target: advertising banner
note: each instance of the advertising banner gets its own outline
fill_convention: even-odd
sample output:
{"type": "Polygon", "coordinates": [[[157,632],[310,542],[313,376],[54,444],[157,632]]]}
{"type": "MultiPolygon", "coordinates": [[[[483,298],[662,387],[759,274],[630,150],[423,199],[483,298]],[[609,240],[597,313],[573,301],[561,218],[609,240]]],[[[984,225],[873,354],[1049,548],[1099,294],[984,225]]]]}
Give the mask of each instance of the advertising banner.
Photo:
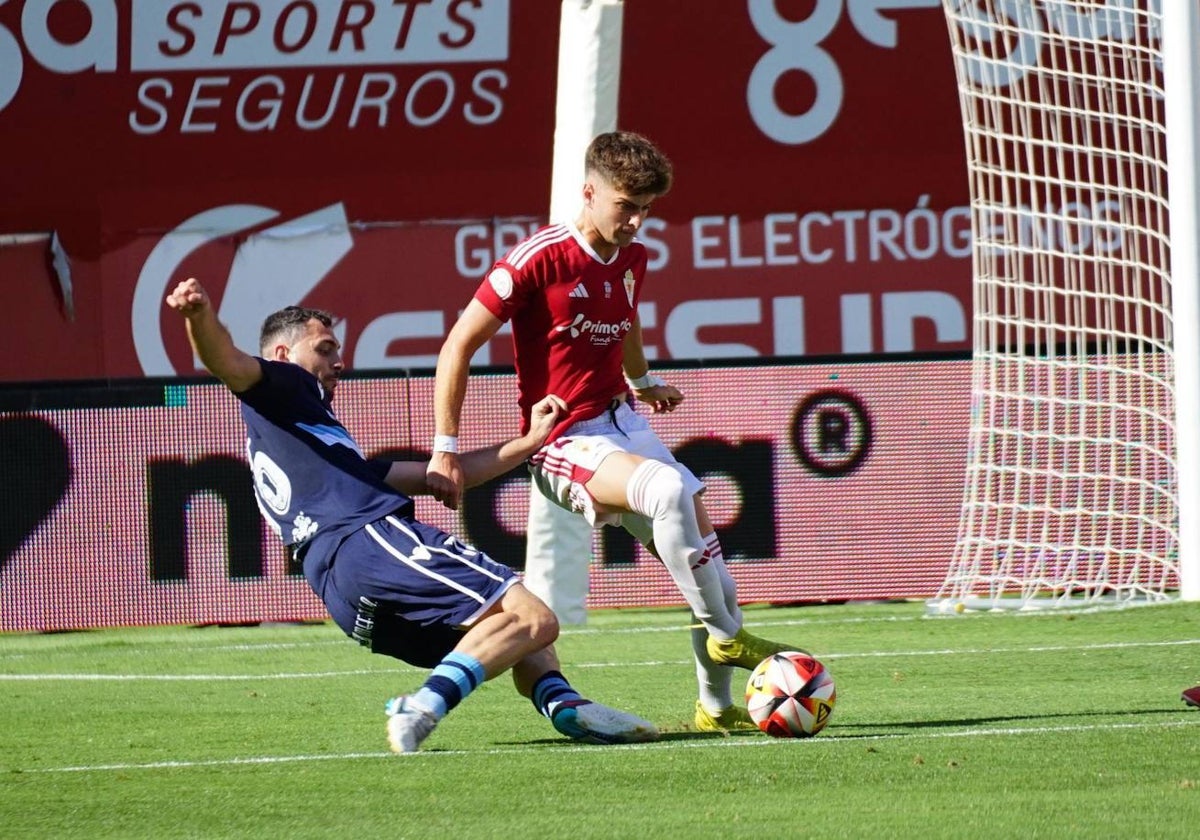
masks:
{"type": "MultiPolygon", "coordinates": [[[[559,4],[532,0],[8,0],[0,11],[0,305],[23,316],[14,324],[22,352],[0,359],[0,381],[189,375],[196,370],[185,346],[161,327],[161,299],[174,283],[194,272],[218,296],[222,314],[243,346],[266,312],[297,301],[337,312],[351,364],[361,369],[424,367],[491,262],[547,218],[553,143],[559,4]]],[[[618,122],[657,141],[675,164],[677,182],[642,230],[652,268],[642,316],[653,357],[662,360],[959,351],[970,347],[970,230],[961,126],[945,20],[932,0],[820,0],[803,9],[782,0],[634,0],[625,4],[618,122]]],[[[503,363],[507,349],[500,339],[477,362],[503,363]]]]}
{"type": "MultiPolygon", "coordinates": [[[[326,618],[323,607],[262,520],[255,502],[236,399],[220,384],[146,380],[119,386],[0,391],[0,448],[8,497],[0,524],[0,631],[45,631],[120,625],[232,623],[326,618]]],[[[667,374],[689,397],[681,410],[651,420],[664,442],[707,484],[706,502],[743,602],[796,603],[931,596],[942,582],[955,541],[966,459],[970,364],[966,359],[882,364],[777,365],[668,370],[667,374]]],[[[348,378],[339,388],[335,409],[368,457],[421,458],[433,434],[431,377],[348,378]]],[[[417,515],[517,568],[523,567],[529,476],[520,469],[468,492],[461,512],[451,512],[427,496],[417,500],[417,515]]],[[[588,607],[684,606],[681,596],[661,564],[618,528],[595,532],[588,607]]],[[[516,435],[515,378],[507,374],[473,377],[465,409],[462,445],[470,450],[516,435]]]]}

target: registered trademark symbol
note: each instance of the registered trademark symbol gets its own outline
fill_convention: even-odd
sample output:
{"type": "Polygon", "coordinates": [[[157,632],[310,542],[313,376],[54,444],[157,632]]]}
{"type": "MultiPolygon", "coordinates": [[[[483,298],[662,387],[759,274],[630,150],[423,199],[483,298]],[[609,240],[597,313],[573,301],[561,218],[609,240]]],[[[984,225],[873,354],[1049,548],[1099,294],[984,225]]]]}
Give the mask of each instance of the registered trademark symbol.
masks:
{"type": "Polygon", "coordinates": [[[810,395],[800,404],[792,421],[791,432],[792,445],[801,462],[814,473],[827,476],[845,475],[856,469],[867,456],[871,443],[872,431],[870,419],[864,407],[857,397],[842,390],[823,390],[810,395]]]}

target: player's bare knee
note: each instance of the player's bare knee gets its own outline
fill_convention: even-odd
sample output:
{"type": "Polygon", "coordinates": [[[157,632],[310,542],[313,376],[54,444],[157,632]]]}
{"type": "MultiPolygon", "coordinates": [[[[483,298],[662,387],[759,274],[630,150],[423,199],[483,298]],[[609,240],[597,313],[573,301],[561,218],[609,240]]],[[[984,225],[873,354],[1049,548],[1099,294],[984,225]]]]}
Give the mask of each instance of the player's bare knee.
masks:
{"type": "Polygon", "coordinates": [[[538,648],[551,644],[558,638],[560,627],[557,617],[550,607],[519,584],[513,586],[505,598],[505,608],[519,623],[522,629],[522,633],[535,643],[538,648]]]}
{"type": "Polygon", "coordinates": [[[556,616],[547,604],[531,592],[522,583],[513,583],[504,594],[499,606],[509,622],[509,628],[520,635],[524,641],[522,645],[527,652],[535,651],[553,643],[559,636],[559,623],[556,616]]]}
{"type": "Polygon", "coordinates": [[[532,619],[533,637],[542,647],[552,644],[556,641],[560,633],[560,624],[556,615],[548,606],[539,601],[538,609],[532,619]]]}

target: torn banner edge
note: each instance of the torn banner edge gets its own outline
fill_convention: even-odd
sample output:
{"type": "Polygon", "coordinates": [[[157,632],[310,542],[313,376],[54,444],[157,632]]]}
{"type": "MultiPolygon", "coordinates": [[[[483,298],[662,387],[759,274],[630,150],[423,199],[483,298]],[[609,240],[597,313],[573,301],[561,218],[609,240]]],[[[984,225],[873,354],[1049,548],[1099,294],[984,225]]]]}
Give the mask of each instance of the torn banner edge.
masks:
{"type": "Polygon", "coordinates": [[[49,253],[62,297],[64,313],[69,321],[73,323],[75,319],[75,311],[73,297],[73,284],[71,272],[70,259],[56,230],[45,233],[32,233],[0,234],[0,248],[18,246],[43,242],[48,242],[49,253]]]}

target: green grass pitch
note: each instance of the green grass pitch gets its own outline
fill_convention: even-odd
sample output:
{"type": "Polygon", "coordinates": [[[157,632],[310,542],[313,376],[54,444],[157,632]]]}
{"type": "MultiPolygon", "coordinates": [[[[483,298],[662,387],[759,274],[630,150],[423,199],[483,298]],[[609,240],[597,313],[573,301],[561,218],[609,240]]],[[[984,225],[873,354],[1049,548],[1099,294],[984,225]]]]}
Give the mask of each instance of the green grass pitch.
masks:
{"type": "Polygon", "coordinates": [[[747,624],[756,632],[810,649],[830,667],[839,697],[829,728],[811,740],[776,740],[756,733],[723,738],[691,730],[694,679],[684,613],[674,610],[595,611],[583,628],[565,628],[558,647],[567,675],[584,694],[650,718],[665,732],[659,743],[617,747],[580,746],[559,737],[502,676],[481,688],[443,722],[419,754],[398,757],[387,752],[382,709],[387,697],[419,686],[425,672],[364,652],[330,624],[236,628],[159,628],[0,637],[0,838],[176,838],[445,838],[1042,837],[1191,838],[1200,826],[1200,711],[1181,704],[1179,692],[1200,680],[1200,603],[1079,614],[925,617],[918,602],[747,609],[747,624]]]}

